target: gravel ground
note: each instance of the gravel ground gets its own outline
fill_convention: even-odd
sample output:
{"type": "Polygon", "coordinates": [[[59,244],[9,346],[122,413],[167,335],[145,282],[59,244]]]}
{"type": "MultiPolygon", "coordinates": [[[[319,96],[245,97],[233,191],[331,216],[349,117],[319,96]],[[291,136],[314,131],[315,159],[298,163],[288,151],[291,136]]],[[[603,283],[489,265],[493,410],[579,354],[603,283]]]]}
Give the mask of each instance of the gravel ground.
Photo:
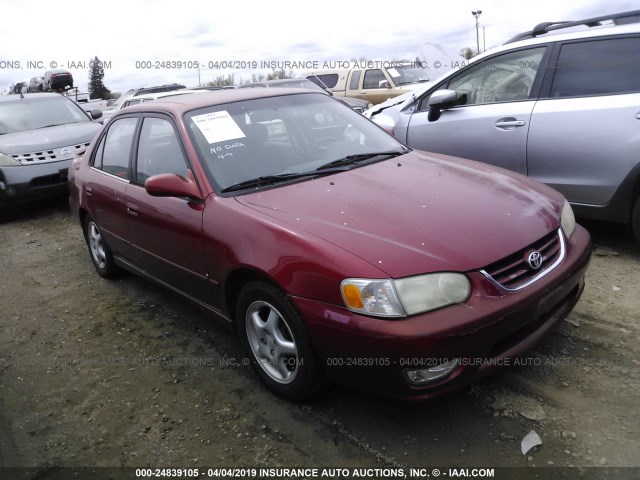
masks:
{"type": "Polygon", "coordinates": [[[539,467],[602,467],[585,470],[589,478],[636,478],[640,471],[639,349],[640,275],[640,250],[625,227],[594,223],[586,225],[593,234],[595,249],[583,297],[569,318],[528,357],[527,364],[505,368],[494,376],[450,397],[415,405],[402,404],[339,387],[331,388],[309,403],[292,405],[266,392],[247,365],[233,333],[185,301],[131,274],[114,281],[103,280],[94,272],[80,229],[62,198],[34,207],[0,228],[0,466],[41,468],[38,478],[49,478],[46,468],[62,466],[121,467],[389,467],[529,467],[526,472],[544,472],[539,467]],[[523,456],[520,441],[533,429],[543,442],[523,456]],[[611,467],[637,467],[618,470],[611,467]]]}

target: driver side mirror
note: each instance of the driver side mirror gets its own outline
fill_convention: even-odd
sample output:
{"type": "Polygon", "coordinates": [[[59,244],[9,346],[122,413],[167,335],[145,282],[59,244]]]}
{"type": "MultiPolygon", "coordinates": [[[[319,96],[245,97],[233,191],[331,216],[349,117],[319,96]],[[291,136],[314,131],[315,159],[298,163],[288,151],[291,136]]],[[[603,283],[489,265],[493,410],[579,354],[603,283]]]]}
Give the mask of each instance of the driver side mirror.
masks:
{"type": "Polygon", "coordinates": [[[467,95],[463,94],[459,95],[455,90],[443,89],[435,92],[430,96],[428,104],[429,106],[428,121],[430,122],[437,121],[440,117],[441,111],[456,106],[465,104],[467,100],[467,95]]]}
{"type": "Polygon", "coordinates": [[[170,173],[159,174],[147,178],[145,182],[145,189],[149,195],[161,197],[187,197],[189,200],[202,201],[202,196],[191,171],[187,169],[187,173],[185,177],[170,173]]]}
{"type": "Polygon", "coordinates": [[[389,89],[392,88],[388,80],[382,80],[380,81],[379,82],[379,88],[385,88],[389,89]]]}

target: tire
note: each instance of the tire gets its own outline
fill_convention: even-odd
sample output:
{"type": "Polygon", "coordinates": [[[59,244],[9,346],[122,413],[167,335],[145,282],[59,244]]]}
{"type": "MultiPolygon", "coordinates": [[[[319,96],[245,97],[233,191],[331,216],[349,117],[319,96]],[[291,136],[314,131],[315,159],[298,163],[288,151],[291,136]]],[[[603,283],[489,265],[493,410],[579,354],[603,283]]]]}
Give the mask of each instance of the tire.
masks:
{"type": "Polygon", "coordinates": [[[121,269],[115,263],[113,256],[98,227],[91,217],[87,216],[85,220],[84,228],[85,240],[86,240],[92,262],[98,274],[105,278],[115,278],[121,273],[121,269]]]}
{"type": "Polygon", "coordinates": [[[640,195],[636,200],[635,205],[633,209],[631,222],[633,231],[637,242],[640,243],[640,195]]]}
{"type": "Polygon", "coordinates": [[[319,390],[324,382],[321,368],[299,315],[284,293],[267,283],[256,281],[248,284],[242,289],[238,298],[236,313],[236,325],[241,342],[255,371],[260,378],[273,393],[288,400],[297,401],[304,400],[319,390]]]}

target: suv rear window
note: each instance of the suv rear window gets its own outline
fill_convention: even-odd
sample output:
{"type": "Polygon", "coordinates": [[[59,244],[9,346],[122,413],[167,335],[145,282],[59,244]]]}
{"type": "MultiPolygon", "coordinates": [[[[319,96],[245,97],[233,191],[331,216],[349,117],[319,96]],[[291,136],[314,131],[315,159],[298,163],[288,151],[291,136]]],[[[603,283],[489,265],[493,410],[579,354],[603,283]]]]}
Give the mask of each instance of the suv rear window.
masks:
{"type": "MultiPolygon", "coordinates": [[[[337,84],[339,78],[339,74],[318,74],[320,75],[315,75],[317,78],[321,80],[321,82],[329,88],[334,88],[337,84]]],[[[313,81],[313,77],[306,77],[308,78],[312,81],[313,81]]]]}
{"type": "Polygon", "coordinates": [[[555,98],[564,97],[598,95],[627,93],[640,91],[640,38],[636,37],[609,39],[566,44],[562,46],[556,67],[550,95],[555,98]]]}

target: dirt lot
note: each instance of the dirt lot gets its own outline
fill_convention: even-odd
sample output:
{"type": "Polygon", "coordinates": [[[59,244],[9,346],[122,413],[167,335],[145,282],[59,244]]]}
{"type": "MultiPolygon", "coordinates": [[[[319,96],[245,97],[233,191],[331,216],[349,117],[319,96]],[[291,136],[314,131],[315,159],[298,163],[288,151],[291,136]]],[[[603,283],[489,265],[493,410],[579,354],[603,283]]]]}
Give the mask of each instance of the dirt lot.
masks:
{"type": "MultiPolygon", "coordinates": [[[[145,281],[129,275],[112,282],[101,279],[93,270],[79,227],[69,213],[65,199],[59,199],[0,226],[0,466],[42,467],[63,466],[238,467],[530,467],[527,471],[543,471],[532,467],[637,467],[633,469],[586,469],[587,478],[636,478],[640,471],[640,365],[640,251],[625,228],[603,224],[589,224],[596,248],[588,274],[586,291],[573,313],[547,341],[531,354],[528,365],[510,367],[468,390],[440,400],[414,405],[401,404],[335,386],[309,404],[289,404],[266,392],[244,360],[234,335],[200,310],[145,281]],[[520,440],[533,429],[543,443],[523,456],[520,440]]],[[[37,478],[49,478],[45,470],[37,478]]]]}

